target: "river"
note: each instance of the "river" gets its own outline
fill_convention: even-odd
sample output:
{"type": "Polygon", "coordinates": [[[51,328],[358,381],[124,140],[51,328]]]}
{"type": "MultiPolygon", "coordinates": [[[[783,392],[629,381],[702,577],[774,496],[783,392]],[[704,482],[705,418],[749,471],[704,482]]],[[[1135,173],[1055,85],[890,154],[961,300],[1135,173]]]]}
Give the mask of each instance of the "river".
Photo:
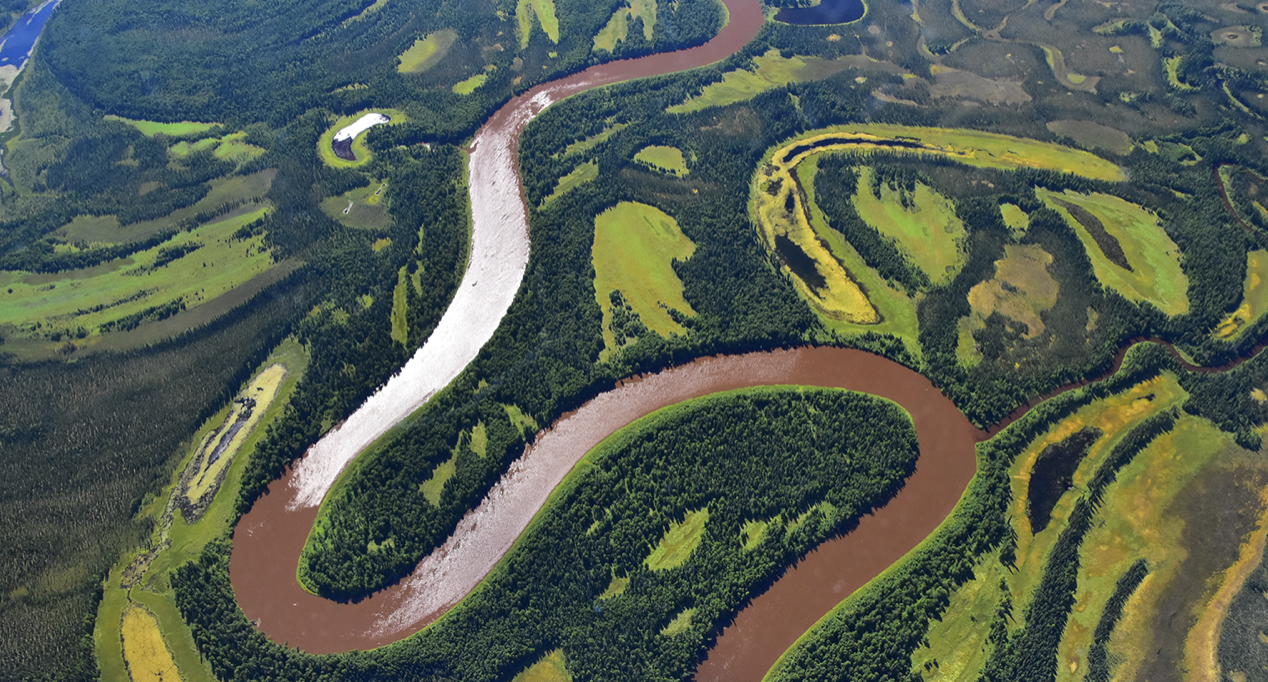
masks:
{"type": "Polygon", "coordinates": [[[895,400],[913,415],[921,447],[921,459],[901,494],[848,535],[821,545],[746,609],[720,639],[700,672],[700,679],[760,678],[782,651],[824,613],[927,536],[951,510],[974,473],[974,444],[981,434],[925,377],[894,363],[860,351],[819,348],[701,359],[654,375],[631,379],[565,416],[541,434],[477,508],[469,512],[444,546],[424,559],[408,578],[357,603],[338,603],[304,592],[296,578],[297,561],[321,502],[341,472],[360,451],[458,377],[492,335],[514,299],[525,271],[529,249],[527,211],[518,174],[518,139],[525,126],[547,106],[571,95],[608,84],[699,67],[725,58],[752,40],[765,21],[757,0],[723,0],[730,14],[727,26],[712,40],[697,48],[607,64],[529,90],[501,107],[476,134],[468,172],[474,222],[470,265],[451,304],[433,334],[398,374],[343,423],[323,437],[287,475],[274,482],[236,528],[229,572],[241,609],[271,639],[315,654],[366,649],[397,641],[432,622],[472,589],[503,556],[569,469],[602,439],[648,412],[692,397],[747,386],[798,384],[859,390],[895,400]]]}

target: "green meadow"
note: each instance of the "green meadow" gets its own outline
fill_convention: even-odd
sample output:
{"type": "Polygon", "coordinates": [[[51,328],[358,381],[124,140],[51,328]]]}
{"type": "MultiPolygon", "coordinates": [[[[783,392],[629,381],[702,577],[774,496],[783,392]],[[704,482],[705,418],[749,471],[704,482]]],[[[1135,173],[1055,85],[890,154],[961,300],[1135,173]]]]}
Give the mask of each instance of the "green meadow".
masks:
{"type": "Polygon", "coordinates": [[[1059,194],[1036,188],[1037,196],[1063,215],[1079,236],[1092,262],[1094,272],[1100,281],[1132,301],[1151,303],[1170,317],[1188,312],[1188,280],[1180,265],[1180,250],[1166,233],[1152,212],[1112,195],[1100,194],[1085,195],[1069,192],[1059,194]],[[1056,203],[1055,198],[1084,208],[1102,223],[1106,232],[1118,240],[1132,271],[1110,261],[1085,228],[1064,208],[1056,203]]]}
{"type": "Polygon", "coordinates": [[[597,161],[590,161],[579,165],[567,174],[559,179],[552,193],[542,201],[543,208],[564,194],[584,184],[596,180],[599,174],[599,169],[597,161]]]}
{"type": "Polygon", "coordinates": [[[107,120],[123,122],[134,127],[143,134],[151,137],[160,134],[172,137],[184,137],[200,135],[220,125],[219,123],[207,123],[186,121],[170,123],[128,119],[113,115],[103,117],[107,120]]]}
{"type": "Polygon", "coordinates": [[[882,184],[879,198],[871,192],[872,168],[859,167],[858,189],[853,198],[855,208],[864,221],[895,243],[911,263],[925,272],[934,285],[942,285],[951,280],[964,264],[966,255],[962,245],[967,233],[963,223],[956,217],[954,203],[923,184],[918,182],[909,207],[904,207],[900,201],[900,191],[882,184]]]}
{"type": "Polygon", "coordinates": [[[687,260],[695,250],[695,244],[684,235],[674,219],[657,208],[643,204],[624,201],[596,217],[592,259],[595,272],[595,296],[603,312],[604,358],[619,349],[618,342],[610,328],[613,317],[610,295],[613,290],[620,291],[625,300],[650,330],[667,338],[671,333],[685,334],[686,330],[671,317],[663,305],[692,317],[696,313],[683,297],[683,285],[671,265],[674,260],[687,260]]]}
{"type": "Polygon", "coordinates": [[[401,73],[424,73],[445,57],[458,37],[457,32],[449,28],[429,34],[415,41],[413,45],[398,57],[397,71],[401,73]]]}
{"type": "Polygon", "coordinates": [[[468,95],[472,93],[484,84],[487,80],[488,76],[484,73],[479,73],[452,86],[452,93],[463,95],[468,95]]]}
{"type": "Polygon", "coordinates": [[[609,21],[596,35],[593,42],[593,49],[598,50],[614,51],[617,44],[625,39],[628,35],[629,25],[636,16],[643,19],[643,33],[646,40],[651,41],[653,37],[653,31],[656,21],[657,0],[629,0],[629,3],[618,8],[609,21]]]}
{"type": "Polygon", "coordinates": [[[772,49],[753,59],[755,71],[739,70],[724,73],[722,81],[706,86],[701,93],[680,104],[669,107],[666,111],[677,114],[693,112],[716,106],[723,106],[750,99],[761,92],[784,85],[825,78],[848,68],[861,65],[858,57],[829,60],[817,57],[794,56],[789,58],[782,57],[777,49],[772,49]]]}
{"type": "Polygon", "coordinates": [[[567,669],[562,649],[555,649],[547,654],[532,666],[515,676],[511,682],[572,682],[572,676],[567,669]]]}
{"type": "Polygon", "coordinates": [[[57,329],[69,332],[81,327],[91,333],[110,322],[174,301],[183,301],[186,308],[193,308],[225,294],[275,265],[261,235],[239,240],[233,236],[240,228],[265,216],[269,209],[259,208],[251,212],[217,221],[177,235],[160,245],[125,258],[84,269],[53,274],[37,274],[21,272],[0,272],[0,325],[10,325],[32,332],[37,324],[44,330],[57,329]],[[165,263],[160,262],[177,253],[184,254],[165,263]]]}
{"type": "Polygon", "coordinates": [[[709,517],[708,508],[687,512],[683,520],[673,522],[660,541],[643,563],[652,571],[672,569],[683,564],[703,539],[704,530],[709,517]]]}
{"type": "Polygon", "coordinates": [[[676,147],[654,145],[642,149],[634,156],[634,160],[645,164],[656,170],[682,177],[689,173],[686,162],[681,151],[676,147]]]}
{"type": "Polygon", "coordinates": [[[516,8],[516,17],[518,24],[521,49],[527,46],[530,40],[533,26],[532,17],[535,15],[541,27],[552,42],[558,44],[560,36],[559,23],[556,14],[553,0],[518,0],[516,8]]]}
{"type": "Polygon", "coordinates": [[[386,199],[386,184],[382,180],[374,179],[367,186],[352,190],[343,194],[326,198],[319,205],[327,215],[346,226],[359,229],[376,230],[385,230],[391,227],[392,220],[386,199]]]}
{"type": "Polygon", "coordinates": [[[565,149],[561,155],[565,157],[586,151],[604,142],[616,133],[628,127],[628,124],[620,123],[616,123],[603,129],[600,133],[570,144],[565,149]]]}

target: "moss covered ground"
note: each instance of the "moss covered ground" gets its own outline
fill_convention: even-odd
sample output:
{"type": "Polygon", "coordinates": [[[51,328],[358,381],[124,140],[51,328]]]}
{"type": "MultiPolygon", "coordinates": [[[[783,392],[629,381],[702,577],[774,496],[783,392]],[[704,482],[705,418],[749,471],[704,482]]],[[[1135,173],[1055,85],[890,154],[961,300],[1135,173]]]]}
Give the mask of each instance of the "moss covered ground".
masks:
{"type": "Polygon", "coordinates": [[[683,234],[674,218],[651,206],[632,202],[622,202],[596,217],[592,260],[595,272],[595,296],[603,312],[603,332],[606,356],[619,349],[620,344],[611,329],[614,314],[610,297],[612,291],[618,291],[648,329],[667,338],[671,334],[683,334],[687,331],[668,312],[667,307],[687,316],[694,316],[695,312],[683,296],[683,284],[671,266],[674,260],[687,260],[695,250],[695,245],[683,234]]]}
{"type": "Polygon", "coordinates": [[[445,57],[458,37],[456,31],[449,29],[442,29],[417,40],[403,53],[398,58],[397,71],[401,73],[421,73],[425,72],[445,57]]]}
{"type": "Polygon", "coordinates": [[[1247,269],[1241,305],[1236,310],[1228,314],[1212,332],[1216,338],[1231,340],[1238,338],[1268,311],[1268,252],[1258,250],[1247,253],[1247,269]]]}
{"type": "Polygon", "coordinates": [[[954,203],[922,183],[918,183],[906,207],[900,200],[900,191],[882,183],[879,198],[869,189],[872,178],[872,168],[864,166],[859,168],[859,189],[852,198],[855,208],[863,220],[894,242],[912,265],[924,271],[934,285],[942,285],[953,279],[965,262],[966,254],[963,244],[967,234],[964,224],[956,217],[954,203]]]}
{"type": "Polygon", "coordinates": [[[825,78],[851,67],[864,66],[866,58],[856,56],[830,60],[817,57],[794,56],[787,58],[783,57],[778,50],[772,49],[753,59],[754,69],[750,71],[741,69],[724,73],[722,81],[708,85],[697,95],[680,104],[669,107],[667,111],[671,113],[688,113],[716,106],[724,106],[749,99],[758,94],[767,90],[789,84],[825,78]]]}
{"type": "Polygon", "coordinates": [[[1188,311],[1188,280],[1180,264],[1180,250],[1166,233],[1154,213],[1112,195],[1098,194],[1085,195],[1071,192],[1060,194],[1037,188],[1036,194],[1065,217],[1078,234],[1092,262],[1094,272],[1102,283],[1135,302],[1149,302],[1169,316],[1181,315],[1188,311]],[[1106,232],[1117,240],[1132,270],[1111,262],[1092,236],[1059,201],[1082,207],[1101,222],[1106,232]]]}

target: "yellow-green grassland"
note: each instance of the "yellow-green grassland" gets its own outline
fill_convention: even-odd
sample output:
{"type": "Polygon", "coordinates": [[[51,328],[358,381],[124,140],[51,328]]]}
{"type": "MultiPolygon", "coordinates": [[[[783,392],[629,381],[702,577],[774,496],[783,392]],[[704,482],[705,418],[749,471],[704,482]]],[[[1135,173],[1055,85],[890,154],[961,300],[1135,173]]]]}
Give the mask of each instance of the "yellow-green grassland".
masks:
{"type": "Polygon", "coordinates": [[[200,135],[220,125],[215,123],[192,122],[188,121],[169,123],[128,119],[113,115],[107,115],[104,119],[122,122],[134,127],[143,134],[151,137],[161,134],[170,137],[183,137],[200,135]]]}
{"type": "Polygon", "coordinates": [[[865,166],[859,168],[858,190],[853,197],[855,208],[863,220],[894,242],[910,263],[924,271],[934,285],[942,285],[950,281],[964,264],[965,256],[964,242],[967,232],[962,222],[956,217],[954,203],[922,183],[918,183],[907,207],[899,199],[899,191],[882,183],[879,198],[871,191],[872,169],[865,166]]]}
{"type": "Polygon", "coordinates": [[[682,151],[675,147],[654,145],[643,148],[634,157],[635,161],[643,163],[656,170],[681,177],[688,174],[688,169],[682,151]]]}
{"type": "Polygon", "coordinates": [[[703,538],[705,526],[709,518],[709,512],[707,508],[687,512],[683,520],[672,523],[656,547],[645,560],[645,565],[651,570],[665,570],[682,565],[700,543],[703,538]]]}
{"type": "Polygon", "coordinates": [[[472,93],[483,85],[487,80],[488,76],[484,73],[479,73],[468,78],[453,85],[452,90],[455,94],[468,95],[472,93]]]}
{"type": "Polygon", "coordinates": [[[571,682],[573,678],[566,668],[566,662],[562,650],[557,649],[548,653],[536,663],[513,678],[512,682],[571,682]]]}
{"type": "Polygon", "coordinates": [[[560,30],[553,0],[518,0],[516,8],[516,17],[518,25],[521,49],[527,46],[530,40],[534,23],[533,18],[537,19],[537,23],[553,43],[558,44],[560,37],[560,30]]]}
{"type": "Polygon", "coordinates": [[[1084,195],[1068,191],[1062,194],[1036,188],[1036,195],[1061,213],[1076,231],[1092,262],[1094,272],[1100,281],[1132,301],[1150,303],[1169,316],[1184,314],[1190,308],[1187,296],[1188,280],[1180,265],[1180,250],[1166,233],[1152,212],[1115,196],[1103,194],[1084,195]],[[1069,204],[1081,208],[1098,221],[1105,232],[1117,242],[1130,269],[1111,261],[1112,255],[1069,209],[1069,204]]]}
{"type": "Polygon", "coordinates": [[[338,168],[348,168],[363,165],[371,158],[371,153],[365,144],[364,137],[369,130],[363,132],[354,139],[351,147],[355,161],[342,159],[335,155],[331,145],[335,134],[340,130],[355,122],[363,116],[370,113],[379,113],[388,117],[390,121],[383,125],[395,125],[408,121],[405,113],[399,109],[377,108],[364,110],[338,118],[320,137],[318,143],[318,150],[323,162],[330,166],[338,168]]]}
{"type": "Polygon", "coordinates": [[[629,25],[636,16],[643,20],[643,35],[646,40],[651,41],[653,37],[653,31],[657,17],[657,0],[630,0],[627,4],[618,8],[609,21],[596,35],[593,42],[593,49],[598,50],[614,51],[617,44],[625,40],[628,34],[629,25]]]}
{"type": "MultiPolygon", "coordinates": [[[[277,381],[275,397],[266,404],[261,399],[257,404],[258,417],[238,443],[238,455],[227,461],[222,484],[198,520],[188,524],[177,503],[183,473],[195,465],[199,445],[229,418],[233,406],[227,406],[208,419],[176,454],[171,477],[158,495],[147,498],[137,517],[153,521],[154,531],[147,543],[124,555],[108,574],[95,622],[93,637],[97,659],[104,680],[128,680],[124,659],[125,612],[143,605],[151,616],[161,640],[149,650],[163,645],[179,672],[179,678],[165,671],[164,681],[216,682],[209,665],[199,654],[189,629],[176,606],[169,575],[179,566],[196,559],[208,542],[223,535],[234,515],[234,506],[247,461],[270,424],[281,415],[306,367],[308,358],[301,344],[289,337],[270,354],[243,388],[243,394],[263,393],[277,381]]],[[[135,666],[130,657],[127,666],[135,666]]]]}
{"type": "Polygon", "coordinates": [[[749,99],[758,94],[767,90],[789,84],[822,79],[851,68],[900,72],[899,68],[859,55],[853,55],[830,60],[818,57],[794,56],[785,58],[774,48],[753,59],[754,69],[750,71],[741,69],[724,73],[722,81],[707,85],[701,93],[667,109],[671,113],[688,113],[716,106],[724,106],[749,99]]]}
{"type": "Polygon", "coordinates": [[[695,250],[695,244],[684,235],[674,219],[655,207],[633,202],[622,202],[596,217],[592,259],[595,271],[595,295],[603,313],[604,358],[621,348],[625,340],[616,339],[612,329],[614,314],[611,298],[612,291],[619,291],[626,303],[648,329],[664,337],[687,332],[669,313],[670,308],[689,317],[696,313],[683,297],[683,285],[671,264],[676,260],[687,260],[695,250]]]}
{"type": "Polygon", "coordinates": [[[1238,338],[1252,325],[1260,319],[1268,309],[1268,252],[1258,250],[1247,253],[1247,268],[1241,305],[1236,310],[1228,314],[1212,332],[1216,338],[1231,340],[1238,338]]]}
{"type": "Polygon", "coordinates": [[[268,209],[258,209],[177,234],[161,245],[93,267],[54,274],[36,274],[14,271],[0,272],[0,325],[15,327],[20,335],[37,336],[54,345],[72,337],[89,345],[109,331],[129,331],[145,320],[162,318],[164,307],[191,309],[214,301],[273,268],[277,267],[261,236],[235,236],[239,229],[264,217],[268,209]]]}
{"type": "Polygon", "coordinates": [[[543,208],[568,192],[582,185],[597,179],[599,174],[599,168],[596,160],[584,163],[578,164],[573,170],[559,179],[552,193],[543,200],[542,204],[543,208]]]}
{"type": "Polygon", "coordinates": [[[417,39],[407,50],[398,57],[397,71],[401,73],[424,73],[444,58],[458,37],[456,31],[449,29],[445,29],[428,34],[422,38],[417,39]]]}

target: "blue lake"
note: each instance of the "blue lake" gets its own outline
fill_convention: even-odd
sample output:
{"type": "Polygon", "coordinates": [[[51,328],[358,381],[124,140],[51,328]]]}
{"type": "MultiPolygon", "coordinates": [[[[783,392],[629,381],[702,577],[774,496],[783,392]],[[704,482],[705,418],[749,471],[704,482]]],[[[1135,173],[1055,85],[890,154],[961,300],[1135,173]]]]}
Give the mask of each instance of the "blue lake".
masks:
{"type": "Polygon", "coordinates": [[[44,26],[60,0],[49,0],[28,11],[19,18],[11,29],[0,40],[0,66],[15,66],[21,68],[25,63],[44,26]]]}
{"type": "Polygon", "coordinates": [[[776,21],[792,24],[803,25],[823,25],[853,22],[863,17],[866,11],[864,0],[822,0],[820,5],[809,8],[788,8],[780,10],[774,17],[776,21]]]}

